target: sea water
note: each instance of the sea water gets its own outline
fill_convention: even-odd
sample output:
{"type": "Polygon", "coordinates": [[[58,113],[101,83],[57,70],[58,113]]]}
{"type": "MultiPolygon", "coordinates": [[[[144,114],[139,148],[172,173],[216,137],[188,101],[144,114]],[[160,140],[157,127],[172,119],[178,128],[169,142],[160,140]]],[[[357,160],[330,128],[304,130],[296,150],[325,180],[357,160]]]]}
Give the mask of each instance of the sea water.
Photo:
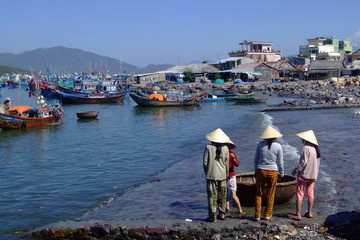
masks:
{"type": "MultiPolygon", "coordinates": [[[[207,141],[204,136],[215,129],[220,128],[229,135],[237,146],[235,150],[242,165],[236,169],[237,173],[254,171],[253,158],[259,137],[267,125],[274,125],[285,136],[279,140],[284,150],[285,172],[289,175],[298,161],[302,145],[300,140],[295,134],[302,131],[313,129],[320,145],[322,156],[319,178],[316,184],[314,211],[329,214],[341,211],[359,210],[359,165],[357,152],[360,139],[360,118],[355,116],[354,112],[360,109],[343,109],[282,112],[262,112],[266,107],[283,100],[278,98],[270,99],[266,105],[244,105],[228,102],[208,102],[189,107],[153,108],[141,108],[128,97],[120,104],[64,105],[65,113],[63,121],[59,124],[24,130],[0,130],[1,148],[0,169],[0,239],[15,239],[27,232],[48,224],[65,220],[85,220],[96,219],[110,221],[154,219],[203,219],[207,217],[207,203],[204,174],[202,166],[202,155],[207,141]],[[75,112],[87,110],[99,111],[99,118],[92,120],[78,120],[75,112]]],[[[26,91],[22,89],[3,89],[1,102],[9,95],[12,99],[12,105],[27,105],[34,103],[34,97],[29,98],[26,91]]],[[[293,199],[287,203],[275,206],[275,214],[295,210],[295,204],[293,199]]],[[[253,208],[245,208],[249,216],[253,216],[253,208]]],[[[57,100],[47,100],[50,103],[57,100]]]]}

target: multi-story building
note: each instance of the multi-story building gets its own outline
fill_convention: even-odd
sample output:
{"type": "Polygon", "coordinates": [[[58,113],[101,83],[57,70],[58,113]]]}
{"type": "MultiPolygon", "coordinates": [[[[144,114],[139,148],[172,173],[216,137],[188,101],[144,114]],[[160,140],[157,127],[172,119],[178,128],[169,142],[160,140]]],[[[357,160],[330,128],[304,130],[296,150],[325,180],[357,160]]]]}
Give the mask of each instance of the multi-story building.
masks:
{"type": "Polygon", "coordinates": [[[244,42],[238,44],[241,46],[241,50],[233,50],[228,52],[229,57],[245,57],[250,58],[257,62],[275,62],[281,59],[281,51],[279,50],[274,50],[272,47],[273,42],[266,42],[252,41],[250,42],[245,40],[244,42]]]}
{"type": "Polygon", "coordinates": [[[352,53],[352,48],[349,41],[344,41],[331,37],[329,38],[321,37],[311,39],[307,39],[308,43],[307,45],[301,45],[299,48],[299,57],[306,58],[310,58],[313,60],[342,60],[346,54],[352,53]]]}

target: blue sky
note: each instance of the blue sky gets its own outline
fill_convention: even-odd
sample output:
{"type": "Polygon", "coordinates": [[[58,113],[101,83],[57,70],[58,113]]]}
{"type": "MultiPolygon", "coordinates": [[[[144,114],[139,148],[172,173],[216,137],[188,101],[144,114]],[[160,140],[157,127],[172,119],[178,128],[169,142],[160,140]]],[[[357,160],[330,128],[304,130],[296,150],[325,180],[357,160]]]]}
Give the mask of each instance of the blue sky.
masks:
{"type": "Polygon", "coordinates": [[[59,45],[71,48],[77,48],[104,56],[108,56],[141,67],[151,64],[187,64],[195,60],[209,60],[216,61],[226,58],[229,50],[240,50],[239,43],[245,40],[274,42],[273,49],[282,50],[284,56],[298,54],[299,45],[306,44],[308,38],[332,36],[344,40],[350,39],[355,50],[360,47],[360,23],[359,10],[360,2],[356,0],[343,1],[331,0],[324,1],[316,0],[291,1],[287,0],[264,0],[253,1],[231,0],[216,1],[211,0],[79,0],[0,0],[0,53],[20,53],[40,48],[54,47],[59,45]]]}

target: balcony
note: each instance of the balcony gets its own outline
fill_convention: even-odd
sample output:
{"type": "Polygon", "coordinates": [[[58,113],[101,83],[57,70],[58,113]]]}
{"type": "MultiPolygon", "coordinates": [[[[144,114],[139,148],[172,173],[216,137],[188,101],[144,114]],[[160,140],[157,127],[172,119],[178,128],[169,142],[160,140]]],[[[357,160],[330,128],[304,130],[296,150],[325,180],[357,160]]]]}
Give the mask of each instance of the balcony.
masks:
{"type": "Polygon", "coordinates": [[[228,53],[229,57],[244,56],[258,54],[264,55],[266,54],[277,55],[281,55],[281,50],[273,50],[273,49],[269,51],[259,51],[261,50],[256,51],[240,50],[234,50],[228,51],[228,53]]]}

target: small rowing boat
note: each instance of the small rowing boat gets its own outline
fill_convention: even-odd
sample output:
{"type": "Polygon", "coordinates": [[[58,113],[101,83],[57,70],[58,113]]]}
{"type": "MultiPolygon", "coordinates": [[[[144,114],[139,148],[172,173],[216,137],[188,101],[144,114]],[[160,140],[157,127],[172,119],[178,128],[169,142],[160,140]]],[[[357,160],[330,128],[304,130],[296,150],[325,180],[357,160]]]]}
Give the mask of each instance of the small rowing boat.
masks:
{"type": "MultiPolygon", "coordinates": [[[[237,174],[236,178],[237,182],[237,195],[242,205],[247,206],[254,206],[255,204],[256,183],[255,172],[248,172],[244,173],[237,174]]],[[[279,179],[276,186],[275,197],[275,204],[279,204],[284,203],[290,200],[296,193],[296,177],[291,175],[285,175],[283,178],[279,179]]],[[[267,191],[263,191],[263,198],[262,203],[266,204],[265,202],[267,191]]]]}
{"type": "Polygon", "coordinates": [[[82,112],[77,112],[76,114],[79,119],[93,119],[98,117],[98,112],[96,111],[80,111],[82,112]]]}

